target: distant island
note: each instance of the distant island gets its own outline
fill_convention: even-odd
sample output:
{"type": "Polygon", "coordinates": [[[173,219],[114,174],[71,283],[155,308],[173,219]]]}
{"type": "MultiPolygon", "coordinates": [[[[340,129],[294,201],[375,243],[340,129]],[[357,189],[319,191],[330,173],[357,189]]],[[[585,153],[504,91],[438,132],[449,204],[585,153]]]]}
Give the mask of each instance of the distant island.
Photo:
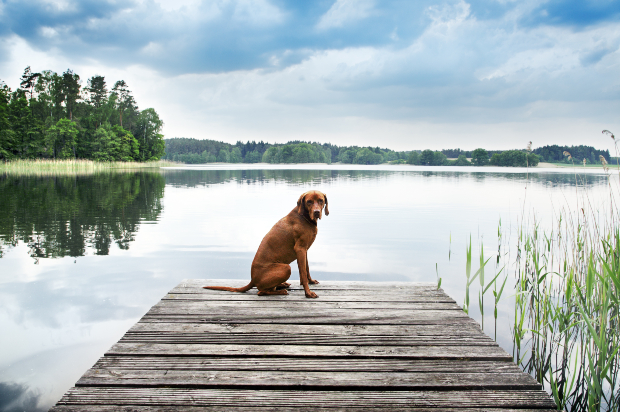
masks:
{"type": "Polygon", "coordinates": [[[299,163],[336,163],[369,165],[382,164],[402,164],[444,166],[483,166],[487,165],[515,167],[537,166],[539,162],[570,164],[581,164],[584,158],[587,164],[601,164],[600,155],[609,161],[610,155],[608,150],[598,150],[589,146],[545,146],[531,150],[517,150],[497,151],[480,148],[470,151],[464,151],[460,149],[450,149],[438,151],[428,150],[394,151],[388,148],[349,146],[339,146],[328,143],[293,141],[283,144],[272,144],[261,141],[231,144],[215,140],[188,138],[165,139],[165,159],[181,163],[196,164],[221,162],[226,163],[270,163],[274,164],[299,163]]]}

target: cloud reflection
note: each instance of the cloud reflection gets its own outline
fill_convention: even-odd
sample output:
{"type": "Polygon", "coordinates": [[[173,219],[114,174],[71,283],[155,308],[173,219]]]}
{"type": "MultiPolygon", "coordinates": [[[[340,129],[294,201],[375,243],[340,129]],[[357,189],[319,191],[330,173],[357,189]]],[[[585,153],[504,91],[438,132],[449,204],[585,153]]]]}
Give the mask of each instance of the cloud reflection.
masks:
{"type": "Polygon", "coordinates": [[[9,382],[0,382],[0,412],[22,412],[26,411],[31,412],[45,411],[48,409],[38,406],[40,395],[30,390],[27,385],[9,382]]]}

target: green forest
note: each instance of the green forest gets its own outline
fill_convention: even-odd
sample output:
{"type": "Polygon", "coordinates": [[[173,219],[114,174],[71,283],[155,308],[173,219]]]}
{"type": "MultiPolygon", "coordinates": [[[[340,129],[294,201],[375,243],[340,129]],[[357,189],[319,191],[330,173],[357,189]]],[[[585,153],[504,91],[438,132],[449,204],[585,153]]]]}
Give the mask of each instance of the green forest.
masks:
{"type": "Polygon", "coordinates": [[[273,144],[262,142],[239,142],[232,144],[208,139],[202,140],[190,138],[174,138],[165,140],[165,159],[177,162],[195,164],[219,162],[236,163],[313,163],[378,164],[384,163],[441,166],[481,166],[488,165],[512,167],[535,166],[541,161],[569,164],[573,161],[581,162],[585,158],[589,164],[600,164],[599,156],[603,155],[608,162],[610,152],[598,150],[588,146],[546,146],[530,151],[524,150],[491,151],[480,148],[472,151],[464,151],[460,149],[449,149],[438,151],[427,150],[395,151],[385,148],[374,147],[342,146],[312,142],[291,141],[285,144],[273,144]],[[567,152],[572,154],[571,160],[562,153],[567,152]]]}
{"type": "Polygon", "coordinates": [[[553,145],[551,146],[545,146],[533,150],[533,152],[546,162],[570,162],[564,152],[568,152],[576,162],[582,162],[585,158],[587,163],[595,164],[600,163],[600,156],[603,156],[609,163],[610,159],[610,154],[608,150],[597,150],[589,146],[563,146],[553,145]]]}
{"type": "Polygon", "coordinates": [[[84,86],[78,74],[69,69],[61,74],[50,71],[34,72],[28,66],[22,75],[19,88],[13,91],[0,79],[0,160],[27,159],[91,159],[97,161],[143,161],[158,160],[164,155],[165,145],[161,131],[163,122],[153,107],[140,110],[125,81],[118,79],[110,89],[104,76],[96,75],[87,80],[84,86]]]}

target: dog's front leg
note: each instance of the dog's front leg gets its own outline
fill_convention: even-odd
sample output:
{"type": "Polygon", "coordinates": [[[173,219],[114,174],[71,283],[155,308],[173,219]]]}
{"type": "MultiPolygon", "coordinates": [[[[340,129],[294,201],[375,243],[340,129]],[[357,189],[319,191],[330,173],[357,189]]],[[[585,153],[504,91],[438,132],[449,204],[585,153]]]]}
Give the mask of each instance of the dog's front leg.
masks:
{"type": "Polygon", "coordinates": [[[307,249],[306,251],[306,271],[308,276],[308,280],[309,284],[319,284],[319,281],[317,280],[312,279],[310,273],[309,269],[309,265],[307,255],[307,249]]]}
{"type": "Polygon", "coordinates": [[[309,280],[308,282],[309,275],[307,261],[307,249],[300,245],[296,245],[295,248],[300,276],[300,281],[304,288],[305,292],[305,296],[308,298],[316,298],[319,296],[309,289],[309,280]]]}

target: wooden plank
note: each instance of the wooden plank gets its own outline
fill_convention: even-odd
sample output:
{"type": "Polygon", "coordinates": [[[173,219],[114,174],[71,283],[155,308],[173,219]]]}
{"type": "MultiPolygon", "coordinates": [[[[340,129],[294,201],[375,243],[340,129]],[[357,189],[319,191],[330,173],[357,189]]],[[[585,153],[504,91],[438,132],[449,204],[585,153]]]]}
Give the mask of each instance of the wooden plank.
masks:
{"type": "Polygon", "coordinates": [[[262,301],[255,300],[251,301],[225,301],[205,300],[201,301],[185,300],[163,300],[152,307],[155,308],[183,308],[189,311],[204,310],[207,308],[216,308],[220,309],[229,308],[233,308],[239,310],[241,308],[258,309],[278,309],[287,310],[293,308],[299,310],[312,310],[319,308],[324,310],[341,309],[369,309],[376,310],[391,309],[414,310],[457,310],[462,311],[462,308],[454,303],[438,302],[336,302],[318,301],[314,299],[309,299],[299,300],[295,302],[285,301],[266,300],[262,301]]]}
{"type": "MultiPolygon", "coordinates": [[[[436,390],[504,389],[508,390],[541,389],[540,385],[529,375],[521,373],[496,373],[491,380],[485,373],[439,373],[428,371],[422,373],[408,372],[370,372],[258,371],[241,371],[151,370],[103,369],[89,369],[76,384],[76,386],[117,386],[130,385],[144,387],[158,386],[173,387],[228,387],[242,387],[247,388],[259,386],[263,389],[294,389],[345,388],[349,390],[389,389],[436,390]]],[[[312,363],[307,358],[305,362],[312,363]]]]}
{"type": "Polygon", "coordinates": [[[403,321],[410,317],[424,319],[432,318],[447,319],[457,318],[464,319],[469,317],[461,310],[442,309],[412,310],[405,309],[367,308],[360,308],[353,310],[338,308],[327,308],[322,305],[292,305],[281,307],[274,307],[269,305],[249,307],[242,311],[237,309],[235,304],[225,305],[210,305],[209,302],[195,304],[179,305],[162,304],[153,306],[146,315],[190,315],[211,314],[245,314],[249,318],[257,316],[255,315],[272,317],[291,316],[301,314],[309,316],[316,314],[315,316],[335,318],[355,318],[356,316],[382,318],[401,318],[403,321]]]}
{"type": "Polygon", "coordinates": [[[149,356],[158,355],[181,356],[185,355],[190,356],[202,355],[207,356],[278,356],[311,357],[380,357],[430,359],[459,359],[512,361],[512,356],[508,354],[498,346],[466,346],[462,345],[452,346],[324,346],[302,345],[259,345],[201,344],[168,344],[146,343],[126,343],[118,342],[105,355],[132,355],[149,356]]]}
{"type": "Polygon", "coordinates": [[[107,405],[208,406],[227,408],[273,405],[285,408],[300,408],[312,407],[361,408],[380,407],[397,409],[423,407],[442,408],[446,407],[457,408],[541,408],[554,409],[555,405],[545,392],[538,390],[481,390],[445,391],[332,391],[219,389],[153,388],[77,387],[72,389],[59,401],[59,405],[76,404],[107,405]]]}
{"type": "Polygon", "coordinates": [[[194,314],[185,314],[147,313],[139,322],[193,323],[254,324],[320,324],[327,325],[331,324],[338,325],[422,325],[459,324],[476,323],[472,318],[460,315],[459,311],[426,311],[412,312],[409,317],[403,316],[405,311],[384,311],[389,313],[370,311],[363,312],[359,311],[349,311],[349,316],[345,313],[333,311],[309,311],[293,314],[283,310],[277,311],[263,311],[250,314],[242,312],[227,311],[223,313],[215,311],[210,313],[194,314]],[[458,316],[449,316],[454,313],[458,316]]]}
{"type": "Polygon", "coordinates": [[[470,319],[451,318],[443,319],[424,318],[408,319],[396,318],[358,317],[355,319],[346,318],[334,319],[324,319],[319,316],[313,317],[308,317],[298,316],[286,318],[285,317],[279,318],[259,317],[249,318],[242,316],[215,314],[211,316],[199,315],[182,315],[174,316],[170,315],[148,316],[143,317],[140,322],[157,322],[171,323],[175,322],[187,324],[208,322],[228,324],[232,323],[241,324],[322,324],[327,325],[331,324],[340,325],[432,325],[451,324],[455,325],[476,322],[470,319]]]}
{"type": "MultiPolygon", "coordinates": [[[[316,292],[321,294],[318,299],[322,302],[447,302],[456,303],[451,297],[441,292],[434,291],[427,293],[384,293],[371,290],[346,290],[327,289],[316,292]]],[[[270,301],[308,301],[303,290],[288,290],[288,295],[258,296],[256,289],[252,289],[244,293],[230,292],[215,290],[202,289],[202,291],[198,291],[194,288],[178,293],[170,292],[161,300],[256,300],[261,302],[270,301]]]]}
{"type": "MultiPolygon", "coordinates": [[[[449,297],[443,291],[435,288],[413,289],[408,289],[404,288],[400,289],[369,289],[346,289],[319,287],[318,285],[311,285],[310,288],[314,290],[322,296],[362,296],[375,297],[380,300],[383,297],[395,297],[402,299],[409,297],[449,297]]],[[[179,285],[172,289],[169,293],[174,294],[190,294],[213,295],[234,295],[232,296],[257,295],[258,289],[254,288],[242,293],[212,290],[202,288],[202,286],[187,286],[179,285]]],[[[302,287],[292,285],[288,290],[290,295],[295,295],[304,296],[304,291],[302,287]]],[[[245,286],[245,283],[233,285],[227,284],[222,286],[238,287],[245,286]]],[[[271,296],[268,298],[275,298],[278,296],[271,296]]]]}
{"type": "MultiPolygon", "coordinates": [[[[117,405],[112,406],[96,405],[91,404],[89,405],[75,405],[67,406],[63,405],[53,407],[49,412],[138,412],[196,412],[219,411],[223,410],[221,406],[183,406],[179,405],[170,407],[171,406],[117,405]]],[[[499,409],[495,408],[442,408],[441,411],[446,412],[557,412],[557,409],[509,409],[503,408],[499,409]]],[[[235,406],[235,412],[299,412],[299,407],[262,406],[258,407],[241,407],[235,406]]],[[[334,407],[327,408],[314,406],[315,407],[304,407],[303,411],[314,412],[346,412],[369,411],[367,407],[348,408],[334,407]]],[[[398,407],[398,411],[431,412],[438,412],[437,408],[417,407],[403,406],[398,407]]],[[[372,407],[372,412],[381,412],[394,411],[393,407],[381,408],[376,408],[372,407]]]]}
{"type": "Polygon", "coordinates": [[[340,294],[335,290],[323,291],[317,300],[306,298],[304,292],[300,290],[284,295],[258,296],[256,292],[249,291],[244,293],[239,293],[220,291],[209,291],[205,293],[169,293],[161,301],[183,301],[187,300],[194,301],[254,301],[262,303],[277,302],[344,302],[348,303],[363,302],[387,302],[410,303],[456,303],[453,299],[443,294],[424,295],[365,293],[370,291],[359,291],[355,295],[351,294],[340,294]]]}
{"type": "Polygon", "coordinates": [[[162,316],[179,315],[216,317],[221,316],[231,316],[249,319],[275,319],[300,317],[309,319],[314,318],[320,318],[324,320],[337,320],[349,319],[355,321],[363,319],[398,319],[400,323],[407,324],[409,320],[425,319],[429,320],[454,319],[470,319],[462,310],[423,310],[417,311],[402,309],[359,309],[353,310],[333,308],[325,308],[321,305],[316,305],[311,309],[306,306],[291,305],[285,308],[263,307],[248,308],[242,311],[237,309],[234,305],[211,305],[198,303],[190,305],[157,305],[151,308],[145,316],[162,316]]]}
{"type": "MultiPolygon", "coordinates": [[[[339,291],[343,293],[356,294],[356,293],[369,294],[373,292],[376,294],[387,294],[391,293],[404,294],[416,294],[420,295],[429,294],[445,293],[442,288],[437,289],[436,284],[426,283],[419,287],[412,285],[407,285],[392,287],[385,283],[381,282],[367,282],[362,286],[354,286],[348,287],[339,285],[335,282],[322,282],[324,283],[310,285],[311,288],[324,291],[339,291]]],[[[213,290],[203,288],[206,286],[217,286],[240,287],[246,286],[249,281],[229,280],[216,280],[210,281],[208,280],[203,282],[190,282],[186,283],[182,282],[175,286],[172,290],[177,288],[184,289],[192,289],[196,293],[209,293],[213,290]]],[[[290,283],[289,290],[294,291],[304,291],[303,287],[298,280],[293,280],[288,282],[290,283]]],[[[252,291],[256,292],[256,288],[252,288],[248,293],[252,291]]]]}
{"type": "MultiPolygon", "coordinates": [[[[314,289],[327,289],[350,290],[368,289],[377,290],[377,289],[384,290],[428,290],[437,289],[437,284],[433,282],[381,282],[359,281],[328,281],[310,286],[314,289]]],[[[249,275],[247,279],[185,279],[177,286],[184,287],[202,288],[204,286],[222,286],[239,287],[247,285],[250,280],[249,275]]],[[[292,289],[302,289],[298,279],[291,278],[289,282],[292,289]]]]}
{"type": "Polygon", "coordinates": [[[247,324],[225,323],[162,323],[138,322],[129,329],[128,333],[135,333],[180,332],[210,334],[225,334],[300,335],[323,335],[380,336],[405,337],[416,336],[432,336],[455,337],[465,336],[491,339],[481,332],[480,326],[475,322],[448,324],[384,325],[347,325],[289,324],[285,326],[278,324],[247,324]]]}
{"type": "Polygon", "coordinates": [[[143,343],[150,342],[164,344],[184,343],[189,344],[236,344],[277,345],[287,344],[298,345],[330,345],[341,346],[345,345],[362,346],[444,346],[465,345],[496,346],[495,342],[489,338],[480,335],[472,337],[429,337],[355,336],[342,335],[338,336],[328,335],[298,335],[230,334],[210,335],[200,334],[158,332],[153,334],[139,333],[126,333],[119,342],[127,343],[132,342],[143,343]]]}
{"type": "Polygon", "coordinates": [[[517,373],[521,371],[513,362],[497,361],[486,361],[440,360],[425,360],[401,358],[396,359],[382,358],[338,358],[337,362],[330,358],[314,358],[310,361],[306,358],[274,358],[252,357],[237,358],[225,357],[190,356],[104,356],[95,364],[94,368],[134,369],[149,370],[153,369],[168,370],[211,370],[298,371],[302,371],[379,372],[421,372],[484,373],[490,374],[501,373],[517,373]]]}

